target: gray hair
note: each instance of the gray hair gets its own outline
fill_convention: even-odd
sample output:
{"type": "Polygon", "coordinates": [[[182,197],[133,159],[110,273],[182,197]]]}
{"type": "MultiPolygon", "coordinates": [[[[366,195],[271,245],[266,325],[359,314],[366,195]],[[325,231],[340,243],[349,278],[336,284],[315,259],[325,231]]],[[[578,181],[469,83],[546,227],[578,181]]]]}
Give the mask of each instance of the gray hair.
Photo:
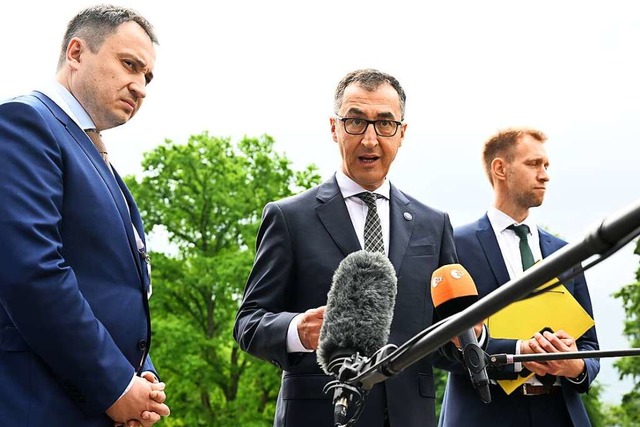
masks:
{"type": "Polygon", "coordinates": [[[340,81],[336,89],[334,101],[334,108],[336,113],[342,105],[345,89],[352,84],[356,84],[368,91],[374,91],[379,88],[382,84],[389,83],[398,93],[401,111],[401,120],[404,120],[406,95],[402,87],[396,78],[386,73],[373,69],[361,69],[349,73],[340,81]]]}

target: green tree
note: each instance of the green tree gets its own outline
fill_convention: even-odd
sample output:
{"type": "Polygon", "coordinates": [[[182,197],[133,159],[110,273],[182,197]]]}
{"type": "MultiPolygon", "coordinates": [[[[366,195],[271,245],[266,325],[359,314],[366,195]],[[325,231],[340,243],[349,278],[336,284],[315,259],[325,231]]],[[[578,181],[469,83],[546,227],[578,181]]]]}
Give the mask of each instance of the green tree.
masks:
{"type": "Polygon", "coordinates": [[[234,145],[228,138],[211,137],[207,132],[190,137],[186,144],[176,144],[168,140],[144,156],[142,178],[127,177],[126,181],[138,204],[147,231],[166,233],[170,245],[165,252],[151,252],[154,294],[151,300],[153,331],[153,361],[167,386],[172,415],[163,422],[169,426],[267,426],[272,422],[276,397],[279,385],[279,372],[272,366],[241,352],[232,337],[233,321],[255,253],[254,244],[262,208],[267,202],[288,196],[318,183],[320,178],[314,165],[298,172],[291,170],[291,161],[273,150],[274,140],[270,137],[244,138],[234,145]]]}
{"type": "Polygon", "coordinates": [[[611,426],[611,418],[609,414],[610,409],[601,403],[601,397],[603,389],[603,386],[597,382],[592,383],[588,393],[580,395],[585,406],[592,427],[604,427],[611,426]]]}
{"type": "MultiPolygon", "coordinates": [[[[634,385],[633,390],[623,396],[621,406],[614,412],[617,416],[618,424],[623,427],[640,425],[640,393],[637,392],[639,384],[640,374],[640,358],[628,357],[623,357],[614,364],[620,375],[620,379],[628,376],[632,378],[634,385]]],[[[636,272],[636,281],[623,287],[613,295],[616,297],[622,299],[626,317],[624,325],[624,334],[629,338],[632,347],[636,348],[640,346],[640,267],[636,272]]],[[[634,253],[640,256],[640,241],[638,241],[634,253]]]]}
{"type": "Polygon", "coordinates": [[[433,367],[433,371],[434,383],[436,398],[435,402],[436,410],[436,419],[439,419],[440,414],[447,382],[448,372],[444,370],[433,367]]]}

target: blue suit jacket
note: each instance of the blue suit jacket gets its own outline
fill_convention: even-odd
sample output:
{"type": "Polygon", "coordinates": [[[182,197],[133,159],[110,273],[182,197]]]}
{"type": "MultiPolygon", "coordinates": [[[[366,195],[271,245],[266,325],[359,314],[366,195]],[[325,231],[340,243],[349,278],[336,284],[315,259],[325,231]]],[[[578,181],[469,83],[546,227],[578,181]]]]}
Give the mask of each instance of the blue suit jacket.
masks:
{"type": "Polygon", "coordinates": [[[153,370],[148,354],[150,339],[150,323],[147,296],[149,279],[144,262],[137,250],[132,222],[143,239],[144,235],[139,213],[133,199],[119,176],[112,174],[84,132],[54,103],[44,95],[36,93],[0,103],[0,426],[113,426],[104,411],[119,398],[137,370],[153,370]]]}
{"type": "MultiPolygon", "coordinates": [[[[453,369],[449,377],[441,414],[440,424],[447,427],[470,426],[501,426],[518,425],[508,403],[515,396],[508,396],[498,387],[491,387],[492,401],[489,405],[481,402],[471,384],[468,375],[465,371],[453,369]]],[[[459,261],[468,271],[475,281],[480,299],[510,280],[509,275],[494,232],[486,215],[478,221],[455,229],[454,234],[459,261]]],[[[579,395],[586,392],[599,371],[600,364],[598,359],[585,359],[588,378],[579,385],[574,384],[562,377],[562,394],[574,426],[582,427],[590,425],[586,412],[579,395]]],[[[565,286],[586,311],[593,317],[592,307],[585,277],[581,274],[574,279],[563,282],[565,286]]],[[[543,258],[563,247],[567,243],[539,228],[540,246],[543,258]]],[[[514,354],[517,340],[490,339],[486,350],[488,354],[505,353],[514,354]]],[[[577,340],[578,350],[595,350],[599,348],[594,326],[577,340]]],[[[504,369],[487,371],[492,379],[515,379],[517,374],[513,372],[513,365],[507,365],[504,369]]],[[[555,427],[553,413],[549,409],[544,427],[555,427]]],[[[537,396],[537,400],[545,399],[545,396],[537,396]]]]}
{"type": "MultiPolygon", "coordinates": [[[[246,286],[244,298],[236,319],[234,335],[243,350],[270,362],[284,370],[276,411],[275,426],[290,426],[323,427],[333,425],[333,407],[330,396],[323,394],[323,386],[332,379],[324,374],[318,366],[315,352],[287,354],[286,341],[288,325],[297,313],[326,304],[334,272],[345,256],[361,248],[337,182],[334,178],[299,195],[266,205],[257,239],[256,259],[246,286]]],[[[389,258],[398,276],[398,291],[389,342],[401,345],[431,323],[433,312],[429,290],[430,275],[439,266],[456,262],[451,223],[447,215],[426,206],[391,185],[390,200],[390,235],[389,258]]],[[[386,400],[392,426],[413,427],[434,426],[434,390],[431,357],[426,357],[385,382],[374,386],[366,401],[364,411],[356,426],[382,427],[386,400]]]]}

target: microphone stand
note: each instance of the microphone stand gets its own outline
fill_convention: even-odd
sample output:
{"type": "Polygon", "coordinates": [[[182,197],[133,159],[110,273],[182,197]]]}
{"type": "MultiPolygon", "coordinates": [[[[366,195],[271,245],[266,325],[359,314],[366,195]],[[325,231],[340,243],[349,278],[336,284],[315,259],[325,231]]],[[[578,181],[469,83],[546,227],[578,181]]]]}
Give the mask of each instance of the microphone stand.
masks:
{"type": "Polygon", "coordinates": [[[518,355],[501,353],[487,356],[487,360],[488,366],[501,366],[514,363],[536,361],[534,362],[573,359],[598,358],[636,356],[640,356],[640,348],[633,348],[631,349],[605,350],[577,351],[573,352],[542,353],[528,354],[520,354],[518,355]]]}
{"type": "Polygon", "coordinates": [[[375,384],[401,372],[406,368],[426,356],[432,353],[465,330],[470,328],[534,290],[541,284],[546,283],[578,265],[593,255],[616,251],[621,248],[620,243],[627,242],[640,235],[640,202],[606,218],[579,243],[568,244],[528,270],[521,276],[508,282],[493,292],[459,313],[450,317],[433,329],[423,331],[383,359],[361,364],[358,375],[348,380],[348,384],[368,390],[375,384]]]}

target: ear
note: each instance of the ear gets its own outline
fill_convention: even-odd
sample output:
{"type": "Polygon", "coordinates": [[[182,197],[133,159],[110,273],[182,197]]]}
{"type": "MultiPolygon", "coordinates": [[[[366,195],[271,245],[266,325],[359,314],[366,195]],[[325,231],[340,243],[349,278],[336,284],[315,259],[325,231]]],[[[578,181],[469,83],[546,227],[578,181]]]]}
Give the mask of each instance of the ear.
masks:
{"type": "Polygon", "coordinates": [[[336,130],[337,122],[338,121],[334,118],[336,117],[330,117],[330,122],[332,137],[335,143],[336,142],[337,143],[338,142],[336,130]]]}
{"type": "Polygon", "coordinates": [[[506,160],[500,157],[496,157],[491,163],[491,173],[493,177],[494,182],[497,181],[504,181],[506,178],[507,168],[507,164],[506,160]]]}
{"type": "Polygon", "coordinates": [[[407,126],[407,124],[402,124],[400,127],[400,141],[398,145],[399,148],[401,146],[404,139],[407,126]]]}
{"type": "Polygon", "coordinates": [[[82,54],[85,52],[86,46],[83,40],[77,37],[72,38],[67,46],[66,53],[66,61],[72,68],[76,68],[81,61],[82,54]]]}

